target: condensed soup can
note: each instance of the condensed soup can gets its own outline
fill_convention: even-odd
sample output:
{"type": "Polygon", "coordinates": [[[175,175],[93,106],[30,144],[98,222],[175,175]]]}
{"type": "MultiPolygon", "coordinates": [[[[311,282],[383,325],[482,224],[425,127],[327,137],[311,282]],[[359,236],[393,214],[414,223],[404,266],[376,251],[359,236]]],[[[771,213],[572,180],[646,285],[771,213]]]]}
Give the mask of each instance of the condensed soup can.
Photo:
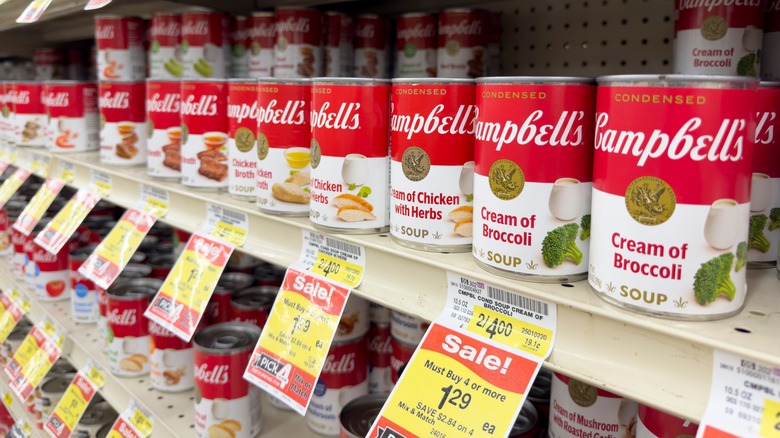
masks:
{"type": "Polygon", "coordinates": [[[761,56],[761,78],[766,81],[780,81],[780,0],[766,0],[766,8],[764,16],[764,21],[765,25],[763,33],[763,40],[761,56]]]}
{"type": "Polygon", "coordinates": [[[325,13],[325,18],[326,36],[324,40],[324,76],[329,77],[348,77],[353,75],[354,57],[354,42],[355,32],[353,19],[350,16],[343,13],[330,11],[325,13]]]}
{"type": "Polygon", "coordinates": [[[387,394],[371,394],[356,398],[343,407],[339,416],[341,425],[340,438],[363,438],[367,436],[373,423],[387,400],[387,394]]]}
{"type": "Polygon", "coordinates": [[[255,201],[256,197],[255,193],[257,161],[256,142],[255,138],[260,110],[258,103],[258,85],[256,80],[234,79],[228,85],[227,111],[229,123],[228,136],[228,164],[228,193],[232,198],[255,201]]]}
{"type": "Polygon", "coordinates": [[[585,279],[588,268],[588,263],[593,121],[595,89],[590,78],[563,78],[508,77],[477,79],[477,105],[479,112],[475,129],[474,224],[473,255],[480,266],[496,274],[544,282],[564,282],[585,279]]]}
{"type": "MultiPolygon", "coordinates": [[[[101,351],[107,352],[109,343],[108,316],[108,295],[106,290],[96,285],[98,300],[98,307],[99,315],[97,323],[98,331],[98,335],[101,351]]],[[[131,279],[148,277],[152,272],[152,268],[148,265],[132,263],[128,263],[125,267],[112,287],[117,287],[127,280],[131,279]]],[[[161,280],[165,280],[164,276],[161,280]]]]}
{"type": "Polygon", "coordinates": [[[13,122],[14,130],[13,141],[17,146],[24,147],[45,147],[46,139],[44,134],[47,127],[46,110],[42,100],[43,82],[14,82],[13,86],[9,99],[9,103],[13,105],[14,111],[13,122]]]}
{"type": "Polygon", "coordinates": [[[229,29],[229,20],[227,16],[221,13],[201,10],[182,12],[181,21],[183,78],[229,78],[230,71],[231,51],[229,29]]]}
{"type": "Polygon", "coordinates": [[[261,79],[258,85],[257,104],[261,108],[257,130],[257,164],[256,181],[257,203],[258,208],[267,213],[290,216],[309,216],[310,193],[308,189],[310,184],[311,140],[311,131],[309,125],[310,115],[311,81],[307,79],[261,79]]]}
{"type": "Polygon", "coordinates": [[[310,218],[315,228],[325,231],[355,234],[385,233],[389,228],[389,130],[390,82],[385,80],[348,78],[323,78],[313,80],[311,112],[312,142],[311,155],[311,207],[310,218]]]}
{"type": "Polygon", "coordinates": [[[737,313],[744,304],[746,292],[746,270],[738,268],[744,256],[739,244],[746,241],[748,247],[762,245],[757,233],[749,240],[751,174],[756,118],[757,79],[736,77],[642,76],[608,76],[599,79],[594,158],[589,283],[598,296],[615,305],[639,312],[661,317],[690,320],[717,319],[737,313]],[[717,181],[701,185],[689,175],[708,175],[719,174],[717,181]]]}
{"type": "Polygon", "coordinates": [[[149,77],[154,80],[169,80],[181,78],[185,67],[182,62],[183,55],[181,45],[181,18],[179,14],[171,13],[155,13],[152,17],[149,32],[151,41],[148,53],[149,77]]]}
{"type": "Polygon", "coordinates": [[[228,272],[222,274],[219,279],[211,298],[206,308],[204,316],[207,320],[209,325],[230,321],[231,297],[238,291],[248,288],[254,284],[254,278],[248,274],[236,272],[228,272]]]}
{"type": "Polygon", "coordinates": [[[424,320],[402,312],[396,311],[392,311],[391,316],[391,331],[392,337],[404,342],[415,345],[420,343],[430,324],[424,320]]]}
{"type": "Polygon", "coordinates": [[[369,393],[389,393],[393,388],[391,363],[392,353],[392,341],[391,332],[389,324],[372,323],[369,330],[368,337],[368,347],[370,356],[369,381],[369,393]]]}
{"type": "Polygon", "coordinates": [[[246,322],[257,326],[262,329],[266,322],[272,306],[278,292],[278,288],[265,286],[258,286],[244,289],[234,293],[230,299],[229,320],[236,322],[246,322]]]}
{"type": "Polygon", "coordinates": [[[182,184],[191,188],[216,191],[227,189],[228,167],[228,157],[227,153],[228,131],[227,103],[228,83],[224,80],[184,80],[181,87],[182,159],[182,184]]]}
{"type": "Polygon", "coordinates": [[[259,78],[264,77],[272,77],[274,58],[275,20],[273,12],[253,12],[249,18],[249,77],[259,78]]]}
{"type": "Polygon", "coordinates": [[[758,76],[761,70],[762,44],[764,24],[764,10],[765,0],[751,0],[728,2],[714,2],[695,0],[675,0],[676,13],[674,51],[674,73],[692,74],[758,76]]]}
{"type": "Polygon", "coordinates": [[[372,324],[390,324],[391,320],[391,311],[389,308],[377,303],[369,302],[369,318],[372,324]]]}
{"type": "Polygon", "coordinates": [[[143,316],[151,297],[156,294],[162,284],[161,280],[144,278],[142,279],[133,279],[113,285],[107,292],[108,353],[110,368],[113,374],[123,377],[131,377],[144,375],[149,373],[149,360],[150,346],[149,321],[143,316]]]}
{"type": "Polygon", "coordinates": [[[386,18],[371,14],[362,14],[357,17],[355,28],[354,77],[373,78],[388,78],[390,74],[390,23],[386,18]]]}
{"type": "Polygon", "coordinates": [[[279,78],[305,78],[322,76],[323,70],[322,29],[321,12],[311,9],[287,7],[275,9],[275,23],[276,29],[275,36],[273,76],[279,78]]]}
{"type": "Polygon", "coordinates": [[[484,11],[465,9],[445,9],[439,13],[438,26],[437,65],[437,76],[444,78],[474,78],[484,76],[487,62],[487,15],[484,11]]]}
{"type": "Polygon", "coordinates": [[[145,104],[145,82],[100,82],[99,87],[100,131],[100,163],[121,166],[147,165],[147,143],[148,139],[145,104]]]}
{"type": "MultiPolygon", "coordinates": [[[[760,82],[758,93],[757,122],[756,128],[750,203],[751,216],[748,242],[737,247],[738,254],[747,248],[748,268],[771,268],[775,266],[780,244],[780,82],[760,82]]],[[[745,264],[742,259],[738,266],[745,264]]]]}
{"type": "Polygon", "coordinates": [[[149,132],[147,168],[150,176],[161,179],[181,179],[181,147],[182,139],[181,116],[181,86],[179,80],[148,80],[146,84],[146,107],[147,123],[149,132]]]}
{"type": "Polygon", "coordinates": [[[34,275],[33,284],[36,298],[41,301],[57,301],[68,300],[70,297],[70,282],[69,249],[67,243],[57,254],[52,254],[33,241],[32,245],[31,260],[33,265],[34,275]]]}
{"type": "Polygon", "coordinates": [[[148,320],[151,347],[150,352],[150,378],[152,387],[163,392],[178,392],[190,390],[194,387],[194,352],[192,342],[186,342],[180,339],[171,332],[152,320],[148,320]]]}
{"type": "Polygon", "coordinates": [[[396,35],[395,78],[414,78],[437,77],[437,17],[431,14],[423,13],[410,13],[401,15],[396,18],[396,35]]]}
{"type": "Polygon", "coordinates": [[[249,28],[250,24],[246,16],[233,16],[230,23],[231,58],[231,78],[249,78],[249,46],[250,42],[249,35],[249,28]]]}
{"type": "Polygon", "coordinates": [[[109,15],[100,15],[95,17],[95,42],[97,49],[97,58],[98,80],[103,81],[143,81],[146,76],[146,55],[143,44],[145,29],[143,21],[136,17],[125,17],[109,15]]]}
{"type": "Polygon", "coordinates": [[[259,434],[262,424],[262,390],[243,379],[243,374],[261,332],[260,328],[251,324],[228,322],[210,326],[196,333],[193,341],[195,346],[195,435],[202,438],[218,436],[226,436],[238,438],[253,438],[259,434]]]}
{"type": "Polygon", "coordinates": [[[42,98],[49,117],[46,145],[51,152],[60,153],[95,151],[99,149],[99,133],[98,92],[97,84],[93,82],[63,81],[51,81],[45,84],[42,98]]]}
{"type": "Polygon", "coordinates": [[[633,436],[637,438],[649,438],[684,437],[688,436],[693,437],[697,436],[698,424],[666,413],[639,403],[636,423],[636,432],[633,436]]]}
{"type": "Polygon", "coordinates": [[[392,158],[391,165],[390,227],[392,239],[401,245],[416,249],[443,252],[466,252],[470,250],[473,233],[474,163],[474,139],[476,111],[474,84],[472,80],[410,79],[395,79],[393,85],[391,127],[392,158]]]}
{"type": "Polygon", "coordinates": [[[71,296],[71,319],[77,323],[96,323],[100,315],[98,300],[98,293],[95,284],[89,279],[83,276],[78,270],[83,263],[94,251],[98,245],[89,245],[70,252],[69,258],[71,296]]]}

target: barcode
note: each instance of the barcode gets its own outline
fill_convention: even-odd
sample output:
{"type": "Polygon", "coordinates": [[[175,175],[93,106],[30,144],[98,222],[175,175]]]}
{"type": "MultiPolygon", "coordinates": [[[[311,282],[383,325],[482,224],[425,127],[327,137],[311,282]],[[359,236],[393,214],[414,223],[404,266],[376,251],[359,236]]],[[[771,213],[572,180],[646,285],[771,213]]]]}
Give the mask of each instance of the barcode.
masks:
{"type": "Polygon", "coordinates": [[[328,247],[337,249],[351,254],[356,256],[360,256],[362,252],[359,245],[352,244],[335,239],[326,237],[326,244],[328,247]]]}
{"type": "Polygon", "coordinates": [[[167,198],[167,191],[165,190],[150,186],[146,186],[147,193],[158,199],[163,199],[167,198]]]}
{"type": "Polygon", "coordinates": [[[224,219],[225,218],[231,219],[238,222],[245,222],[246,220],[246,214],[228,209],[224,208],[222,214],[224,219]]]}
{"type": "Polygon", "coordinates": [[[501,301],[526,310],[548,316],[548,304],[543,302],[532,299],[496,288],[491,286],[487,286],[488,297],[501,301]]]}

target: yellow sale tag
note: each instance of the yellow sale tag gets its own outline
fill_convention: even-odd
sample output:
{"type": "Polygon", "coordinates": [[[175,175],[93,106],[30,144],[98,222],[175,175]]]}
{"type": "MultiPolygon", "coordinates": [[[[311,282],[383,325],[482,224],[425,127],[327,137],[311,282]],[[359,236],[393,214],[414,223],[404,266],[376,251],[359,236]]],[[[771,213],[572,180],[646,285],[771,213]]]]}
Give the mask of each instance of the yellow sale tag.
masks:
{"type": "Polygon", "coordinates": [[[497,341],[503,344],[529,353],[542,359],[547,356],[552,346],[553,332],[550,330],[477,305],[474,306],[473,315],[469,323],[467,330],[480,336],[497,341]]]}
{"type": "Polygon", "coordinates": [[[51,415],[46,421],[44,428],[50,435],[56,438],[63,438],[70,437],[75,427],[78,423],[86,410],[90,402],[94,397],[105,378],[102,373],[89,363],[87,369],[79,372],[74,378],[66,390],[62,398],[51,415]]]}
{"type": "Polygon", "coordinates": [[[151,434],[153,427],[153,425],[151,421],[141,410],[136,408],[130,420],[133,425],[145,436],[147,436],[151,434]]]}
{"type": "Polygon", "coordinates": [[[247,233],[246,229],[241,228],[237,226],[229,224],[223,221],[218,221],[215,225],[215,227],[211,234],[213,236],[237,246],[243,245],[246,240],[247,233]]]}
{"type": "Polygon", "coordinates": [[[319,252],[317,256],[317,260],[311,270],[311,272],[321,275],[327,278],[347,285],[351,287],[356,287],[362,278],[363,274],[363,266],[358,265],[345,260],[334,257],[330,255],[319,252]]]}
{"type": "Polygon", "coordinates": [[[89,379],[96,387],[101,388],[105,383],[105,375],[99,370],[96,367],[92,366],[88,369],[87,376],[89,379]]]}
{"type": "Polygon", "coordinates": [[[11,407],[11,406],[13,402],[13,397],[10,392],[6,391],[4,395],[3,396],[3,402],[4,402],[6,406],[11,407]]]}
{"type": "Polygon", "coordinates": [[[142,209],[146,212],[154,215],[160,217],[164,216],[167,212],[169,208],[168,203],[158,199],[152,198],[148,198],[142,209]]]}
{"type": "Polygon", "coordinates": [[[31,158],[30,170],[35,174],[45,178],[48,176],[50,159],[45,156],[40,154],[32,153],[31,158]]]}
{"type": "Polygon", "coordinates": [[[780,401],[767,398],[764,403],[759,434],[761,437],[768,438],[780,438],[780,401]]]}
{"type": "Polygon", "coordinates": [[[23,210],[16,221],[14,222],[13,227],[28,236],[44,215],[64,186],[63,182],[59,180],[49,179],[43,184],[23,210]]]}
{"type": "Polygon", "coordinates": [[[50,253],[55,254],[59,252],[99,200],[99,196],[85,190],[81,189],[70,199],[63,209],[60,210],[46,227],[36,237],[35,242],[50,253]]]}
{"type": "Polygon", "coordinates": [[[75,177],[75,165],[72,163],[60,161],[60,172],[57,178],[67,183],[72,182],[75,177]]]}
{"type": "Polygon", "coordinates": [[[29,170],[23,168],[19,168],[6,180],[5,180],[0,188],[0,208],[2,208],[28,178],[30,174],[29,170]]]}

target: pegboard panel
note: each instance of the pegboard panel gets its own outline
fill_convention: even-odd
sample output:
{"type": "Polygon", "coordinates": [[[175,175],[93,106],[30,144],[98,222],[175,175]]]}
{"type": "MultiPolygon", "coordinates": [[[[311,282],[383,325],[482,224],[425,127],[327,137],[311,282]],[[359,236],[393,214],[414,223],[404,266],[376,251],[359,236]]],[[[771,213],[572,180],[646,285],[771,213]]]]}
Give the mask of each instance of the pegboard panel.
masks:
{"type": "Polygon", "coordinates": [[[495,2],[480,2],[478,6],[501,12],[503,28],[502,41],[502,72],[506,75],[528,75],[539,76],[550,75],[595,76],[610,74],[672,73],[672,54],[674,27],[674,0],[579,0],[529,1],[513,0],[495,2]]]}

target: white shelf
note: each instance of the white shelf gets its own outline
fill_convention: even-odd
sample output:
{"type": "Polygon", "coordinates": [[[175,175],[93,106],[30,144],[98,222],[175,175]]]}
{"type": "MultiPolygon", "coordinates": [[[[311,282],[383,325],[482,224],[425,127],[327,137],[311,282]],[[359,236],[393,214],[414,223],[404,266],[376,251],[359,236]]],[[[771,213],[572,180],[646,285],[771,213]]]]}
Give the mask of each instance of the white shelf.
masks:
{"type": "Polygon", "coordinates": [[[0,379],[0,394],[11,393],[13,398],[10,406],[2,402],[6,407],[16,421],[26,420],[32,428],[31,438],[42,438],[47,436],[44,432],[36,427],[34,415],[30,413],[19,399],[12,391],[10,388],[8,380],[3,373],[3,375],[0,379]]]}

